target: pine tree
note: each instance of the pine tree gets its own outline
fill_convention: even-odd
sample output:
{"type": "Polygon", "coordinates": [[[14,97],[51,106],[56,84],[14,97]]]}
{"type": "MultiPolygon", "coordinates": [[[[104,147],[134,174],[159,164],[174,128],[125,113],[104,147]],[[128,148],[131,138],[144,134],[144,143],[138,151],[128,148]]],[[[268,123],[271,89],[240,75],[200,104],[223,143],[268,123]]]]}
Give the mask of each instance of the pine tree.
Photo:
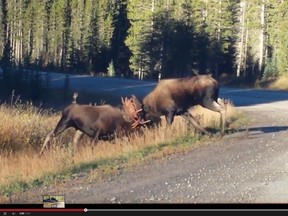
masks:
{"type": "Polygon", "coordinates": [[[98,17],[97,10],[97,5],[93,4],[93,0],[88,0],[90,1],[86,1],[86,16],[88,16],[90,21],[87,23],[88,27],[87,32],[84,36],[84,40],[83,42],[85,51],[84,53],[87,65],[88,71],[92,74],[94,74],[97,70],[98,72],[100,71],[98,67],[97,67],[99,56],[99,50],[100,50],[98,34],[98,25],[97,21],[98,17]]]}
{"type": "Polygon", "coordinates": [[[163,55],[165,58],[165,53],[167,53],[163,66],[164,68],[164,72],[163,77],[181,77],[186,76],[191,74],[194,67],[195,56],[193,48],[195,40],[194,39],[195,34],[192,19],[192,8],[191,1],[181,0],[183,1],[178,1],[173,5],[169,5],[169,10],[165,10],[164,17],[161,19],[164,21],[163,30],[163,44],[165,45],[163,50],[166,50],[163,55]]]}
{"type": "Polygon", "coordinates": [[[249,60],[247,62],[249,66],[249,74],[253,76],[259,76],[262,70],[263,65],[264,49],[265,49],[264,44],[264,34],[266,31],[266,22],[265,9],[265,5],[264,1],[249,1],[247,7],[247,49],[249,60]]]}
{"type": "Polygon", "coordinates": [[[113,17],[114,29],[113,36],[111,40],[111,54],[114,64],[116,72],[116,74],[126,76],[131,76],[131,71],[129,67],[129,59],[131,55],[130,49],[126,46],[125,41],[126,36],[127,38],[127,32],[130,26],[129,19],[128,21],[127,14],[127,0],[118,0],[117,3],[116,10],[113,17]]]}
{"type": "Polygon", "coordinates": [[[288,6],[288,1],[282,1],[271,0],[269,6],[269,28],[268,26],[269,47],[270,47],[268,55],[269,60],[275,67],[276,72],[280,75],[287,75],[288,71],[288,37],[287,39],[288,32],[287,28],[288,20],[288,12],[287,14],[288,6]]]}
{"type": "Polygon", "coordinates": [[[128,31],[128,35],[125,41],[125,43],[129,48],[132,54],[129,60],[130,64],[130,68],[134,75],[141,79],[142,79],[149,74],[149,69],[148,64],[150,60],[149,59],[147,54],[143,48],[144,45],[151,34],[153,24],[152,21],[152,17],[154,6],[153,4],[154,0],[145,1],[139,0],[130,0],[127,6],[128,14],[128,18],[130,21],[131,25],[128,31]]]}
{"type": "Polygon", "coordinates": [[[50,13],[50,19],[48,36],[49,46],[48,44],[49,55],[51,58],[51,63],[57,67],[62,67],[63,65],[63,58],[65,54],[65,47],[64,45],[66,41],[65,40],[65,15],[66,17],[65,11],[67,4],[67,0],[54,0],[51,6],[50,13]]]}
{"type": "Polygon", "coordinates": [[[20,64],[21,66],[22,57],[21,53],[22,53],[22,24],[23,18],[22,20],[23,12],[23,7],[24,1],[22,0],[16,1],[18,0],[13,0],[9,1],[6,1],[6,6],[7,16],[6,20],[7,28],[7,39],[10,41],[11,51],[14,58],[13,63],[17,68],[20,64]]]}
{"type": "Polygon", "coordinates": [[[205,1],[205,6],[203,11],[205,22],[205,32],[207,33],[209,40],[209,44],[208,48],[209,52],[208,60],[211,64],[207,67],[214,72],[214,76],[218,77],[220,72],[218,72],[228,66],[224,64],[227,60],[227,54],[232,54],[231,49],[234,37],[233,33],[234,15],[235,9],[234,11],[234,6],[235,2],[226,0],[213,0],[211,1],[205,1]]]}

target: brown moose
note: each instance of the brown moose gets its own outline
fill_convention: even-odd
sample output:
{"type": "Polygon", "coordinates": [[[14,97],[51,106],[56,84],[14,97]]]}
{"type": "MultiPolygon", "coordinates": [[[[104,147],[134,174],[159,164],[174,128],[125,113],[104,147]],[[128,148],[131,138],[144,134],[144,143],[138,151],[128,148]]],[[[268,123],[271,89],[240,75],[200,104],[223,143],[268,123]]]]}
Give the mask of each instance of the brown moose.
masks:
{"type": "Polygon", "coordinates": [[[136,107],[132,100],[125,98],[125,100],[122,98],[123,109],[120,109],[107,104],[95,106],[91,105],[87,105],[71,104],[63,110],[61,118],[58,123],[55,129],[49,133],[47,135],[44,142],[40,152],[40,156],[43,152],[52,138],[57,136],[68,128],[72,127],[76,129],[76,132],[73,139],[73,143],[74,149],[76,149],[76,145],[83,135],[85,134],[91,137],[91,144],[96,143],[101,136],[114,134],[116,132],[126,135],[131,132],[134,128],[145,125],[146,122],[142,120],[138,114],[142,110],[136,110],[136,107]]]}
{"type": "MultiPolygon", "coordinates": [[[[153,123],[158,123],[161,121],[160,117],[164,114],[167,124],[172,124],[176,115],[181,115],[199,131],[205,134],[209,134],[206,130],[199,125],[189,111],[192,106],[199,105],[210,110],[220,113],[221,127],[221,135],[224,136],[226,110],[224,106],[218,103],[219,85],[217,81],[209,75],[198,75],[190,77],[167,79],[161,80],[152,91],[143,98],[142,103],[138,102],[138,109],[142,108],[143,112],[142,114],[145,120],[149,120],[153,123]]],[[[134,95],[134,100],[137,100],[134,95]]]]}

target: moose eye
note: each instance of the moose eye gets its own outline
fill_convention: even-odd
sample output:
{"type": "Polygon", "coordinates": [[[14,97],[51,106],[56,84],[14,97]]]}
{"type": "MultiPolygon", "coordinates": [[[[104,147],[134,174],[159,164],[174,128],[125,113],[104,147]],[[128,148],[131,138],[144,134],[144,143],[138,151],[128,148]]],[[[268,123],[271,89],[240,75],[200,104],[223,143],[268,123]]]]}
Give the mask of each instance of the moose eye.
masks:
{"type": "Polygon", "coordinates": [[[149,112],[149,107],[144,107],[143,111],[144,109],[144,112],[147,112],[145,113],[149,112]]]}

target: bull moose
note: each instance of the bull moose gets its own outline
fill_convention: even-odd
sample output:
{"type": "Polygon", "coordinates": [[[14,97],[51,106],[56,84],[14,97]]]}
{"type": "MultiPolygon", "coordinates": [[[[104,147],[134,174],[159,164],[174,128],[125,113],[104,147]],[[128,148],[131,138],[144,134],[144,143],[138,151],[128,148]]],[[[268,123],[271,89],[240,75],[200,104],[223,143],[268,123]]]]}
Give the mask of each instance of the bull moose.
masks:
{"type": "Polygon", "coordinates": [[[68,128],[72,127],[76,129],[76,132],[73,139],[73,145],[75,150],[77,142],[81,139],[81,137],[85,134],[91,137],[91,143],[97,143],[100,136],[109,135],[113,134],[116,132],[126,135],[134,129],[134,128],[145,125],[148,121],[143,121],[138,114],[142,110],[136,110],[135,105],[131,102],[133,101],[126,98],[122,99],[123,108],[121,109],[108,104],[100,105],[97,106],[93,105],[78,104],[74,103],[69,105],[63,110],[61,118],[57,124],[54,130],[47,134],[43,145],[41,149],[40,154],[41,155],[51,139],[57,136],[68,128]]]}
{"type": "Polygon", "coordinates": [[[199,105],[210,110],[220,113],[221,127],[221,135],[224,136],[226,110],[224,106],[217,102],[219,93],[219,84],[211,75],[197,75],[189,77],[165,79],[161,80],[150,93],[145,96],[141,102],[133,95],[134,100],[137,100],[138,108],[143,110],[142,114],[145,120],[149,120],[153,123],[158,123],[162,120],[160,118],[163,114],[168,125],[172,124],[176,115],[181,115],[199,131],[205,134],[209,134],[206,130],[199,125],[189,111],[192,106],[199,105]]]}

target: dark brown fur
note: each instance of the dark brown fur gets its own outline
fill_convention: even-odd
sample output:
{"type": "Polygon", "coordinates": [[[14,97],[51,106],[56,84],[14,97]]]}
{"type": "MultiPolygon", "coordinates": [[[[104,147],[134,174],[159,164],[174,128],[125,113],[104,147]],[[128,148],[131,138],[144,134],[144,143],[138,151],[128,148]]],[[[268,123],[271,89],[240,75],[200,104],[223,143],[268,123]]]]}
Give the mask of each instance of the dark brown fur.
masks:
{"type": "Polygon", "coordinates": [[[131,130],[131,123],[128,117],[119,109],[115,107],[108,105],[101,105],[97,106],[87,105],[71,104],[63,110],[61,118],[58,123],[55,129],[47,135],[44,143],[40,152],[42,154],[48,143],[52,138],[57,136],[68,128],[72,127],[76,129],[76,132],[73,141],[75,149],[77,143],[81,137],[85,134],[91,138],[91,142],[96,143],[100,136],[114,134],[115,131],[122,132],[126,134],[131,130]]]}
{"type": "Polygon", "coordinates": [[[144,115],[144,119],[154,122],[158,123],[160,120],[160,116],[164,115],[168,124],[172,124],[174,120],[174,116],[181,115],[196,127],[200,131],[204,133],[208,133],[206,130],[199,126],[199,125],[188,111],[192,106],[199,105],[216,112],[219,112],[221,116],[221,131],[222,135],[224,134],[225,116],[225,109],[217,102],[219,91],[219,87],[218,83],[215,79],[208,75],[200,75],[184,78],[180,78],[161,80],[153,90],[147,95],[143,98],[142,102],[142,106],[144,115]]]}

